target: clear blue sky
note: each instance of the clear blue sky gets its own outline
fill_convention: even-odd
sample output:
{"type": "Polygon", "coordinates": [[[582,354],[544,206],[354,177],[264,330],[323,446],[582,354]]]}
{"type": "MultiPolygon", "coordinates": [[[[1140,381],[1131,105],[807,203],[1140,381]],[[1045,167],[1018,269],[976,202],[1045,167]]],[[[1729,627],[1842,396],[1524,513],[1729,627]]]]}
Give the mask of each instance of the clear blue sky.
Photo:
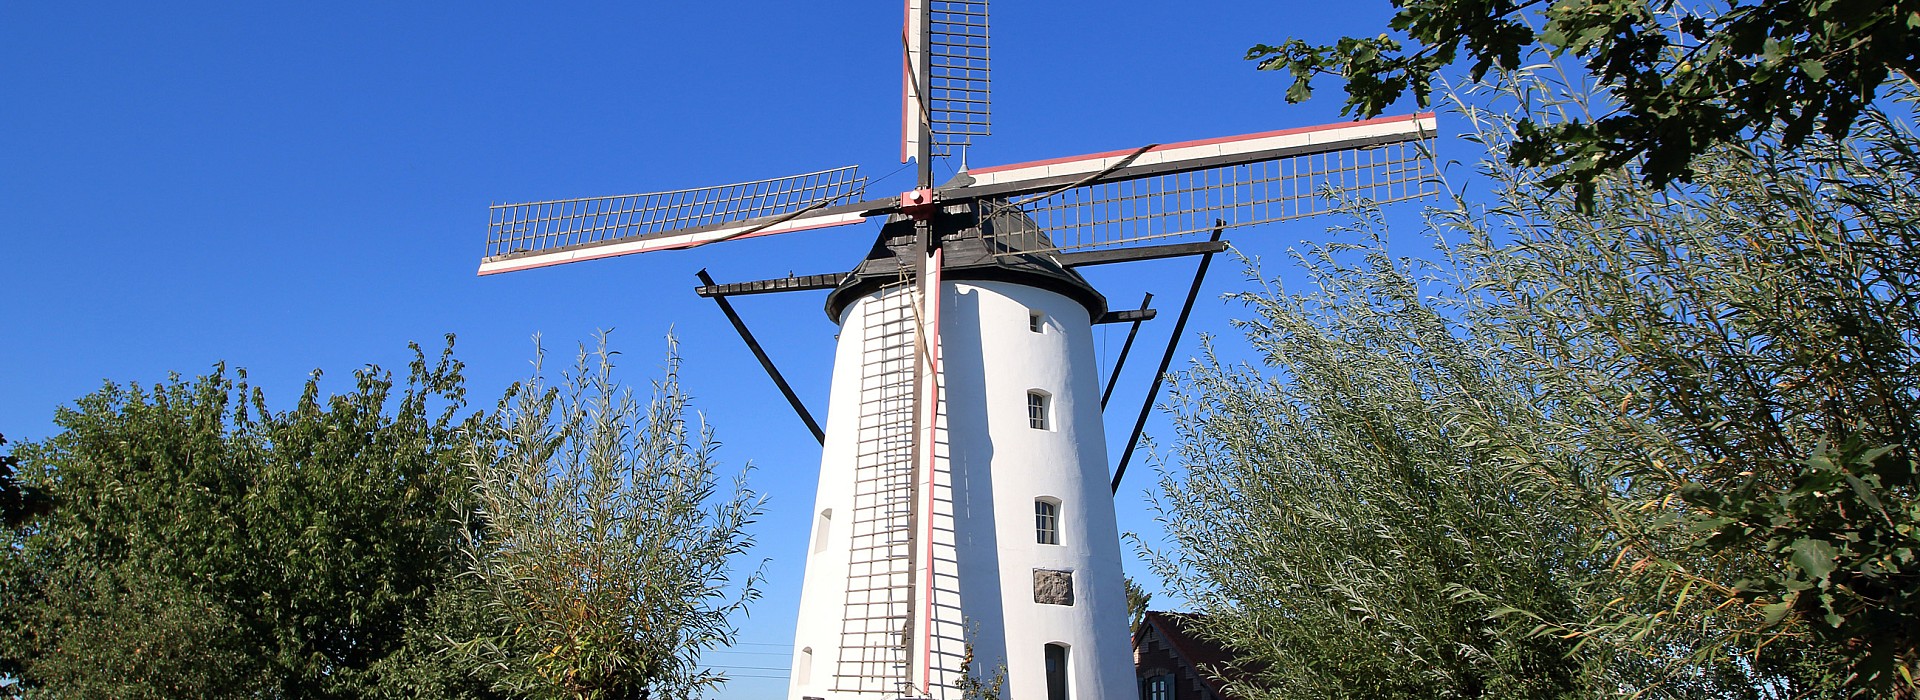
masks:
{"type": "MultiPolygon", "coordinates": [[[[475,404],[488,407],[506,384],[526,374],[535,332],[564,357],[597,329],[612,328],[634,384],[653,376],[669,328],[683,340],[685,384],[718,431],[730,464],[755,463],[752,486],[772,496],[754,556],[770,558],[767,596],[742,623],[746,647],[710,658],[742,675],[784,676],[785,667],[819,449],[710,302],[691,293],[697,268],[725,281],[848,270],[871,242],[873,224],[477,278],[489,203],[638,192],[725,183],[857,163],[872,178],[895,170],[897,147],[900,2],[484,3],[59,3],[0,0],[0,434],[16,440],[49,436],[54,409],[108,382],[148,382],[201,373],[218,360],[246,368],[274,405],[286,407],[311,369],[327,371],[329,390],[344,390],[352,370],[370,362],[404,369],[410,339],[430,346],[454,332],[475,404]]],[[[998,2],[993,8],[995,134],[970,154],[977,166],[1337,121],[1337,86],[1305,106],[1284,104],[1285,76],[1258,72],[1240,57],[1251,43],[1379,32],[1387,2],[998,2]]],[[[816,412],[823,414],[834,329],[817,292],[739,299],[739,309],[816,412]]],[[[1145,331],[1108,421],[1116,458],[1191,272],[1190,260],[1141,264],[1091,275],[1120,307],[1152,290],[1164,317],[1145,331]]],[[[1246,286],[1236,264],[1220,261],[1188,331],[1234,336],[1227,319],[1244,313],[1217,296],[1246,286]]],[[[1321,220],[1239,231],[1230,238],[1244,251],[1276,261],[1298,240],[1324,237],[1321,220]]],[[[1153,531],[1144,496],[1153,473],[1140,467],[1119,497],[1123,530],[1153,531]]],[[[785,681],[742,677],[722,698],[778,698],[785,681]]],[[[1113,327],[1098,339],[1109,364],[1125,333],[1113,327]]],[[[907,189],[899,178],[874,191],[907,189]]]]}

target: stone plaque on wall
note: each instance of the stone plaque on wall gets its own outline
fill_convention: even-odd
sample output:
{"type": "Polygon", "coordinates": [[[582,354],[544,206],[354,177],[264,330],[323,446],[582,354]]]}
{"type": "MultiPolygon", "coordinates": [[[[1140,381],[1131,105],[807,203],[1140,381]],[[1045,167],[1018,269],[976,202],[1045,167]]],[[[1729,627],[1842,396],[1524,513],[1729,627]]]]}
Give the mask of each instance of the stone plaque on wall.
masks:
{"type": "Polygon", "coordinates": [[[1035,569],[1033,573],[1034,587],[1034,602],[1042,604],[1072,606],[1074,602],[1072,572],[1041,569],[1035,569]]]}

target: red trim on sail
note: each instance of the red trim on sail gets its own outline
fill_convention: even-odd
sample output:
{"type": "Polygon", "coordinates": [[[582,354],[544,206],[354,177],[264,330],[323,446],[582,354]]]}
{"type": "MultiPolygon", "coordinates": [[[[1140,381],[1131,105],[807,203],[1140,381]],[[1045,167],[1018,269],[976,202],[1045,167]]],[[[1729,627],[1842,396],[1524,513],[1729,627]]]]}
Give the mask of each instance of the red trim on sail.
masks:
{"type": "MultiPolygon", "coordinates": [[[[1289,135],[1346,129],[1358,126],[1420,120],[1434,117],[1433,111],[1410,115],[1376,118],[1367,120],[1302,127],[1157,145],[1144,152],[1149,153],[1184,148],[1220,144],[1289,135]]],[[[1123,149],[1089,154],[1040,160],[974,169],[969,172],[979,174],[1130,155],[1137,149],[1123,149]]]]}
{"type": "MultiPolygon", "coordinates": [[[[531,257],[527,263],[506,267],[488,269],[483,267],[476,275],[484,276],[625,255],[698,247],[716,241],[691,241],[635,250],[601,250],[597,252],[582,251],[579,255],[562,259],[539,259],[544,256],[531,257]]],[[[854,219],[846,221],[827,222],[784,228],[765,230],[724,239],[729,241],[861,223],[865,219],[854,219]]],[[[618,242],[610,242],[609,246],[618,245],[618,242]]]]}

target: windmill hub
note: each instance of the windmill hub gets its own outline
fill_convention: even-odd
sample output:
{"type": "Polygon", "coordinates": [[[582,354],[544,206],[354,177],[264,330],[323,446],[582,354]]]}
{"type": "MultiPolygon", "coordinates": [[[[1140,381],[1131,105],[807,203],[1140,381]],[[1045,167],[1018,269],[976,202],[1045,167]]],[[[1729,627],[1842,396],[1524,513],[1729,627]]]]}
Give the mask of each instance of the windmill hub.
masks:
{"type": "Polygon", "coordinates": [[[934,209],[938,200],[935,191],[929,188],[921,188],[901,193],[899,209],[901,213],[916,219],[924,218],[930,215],[934,209]]]}

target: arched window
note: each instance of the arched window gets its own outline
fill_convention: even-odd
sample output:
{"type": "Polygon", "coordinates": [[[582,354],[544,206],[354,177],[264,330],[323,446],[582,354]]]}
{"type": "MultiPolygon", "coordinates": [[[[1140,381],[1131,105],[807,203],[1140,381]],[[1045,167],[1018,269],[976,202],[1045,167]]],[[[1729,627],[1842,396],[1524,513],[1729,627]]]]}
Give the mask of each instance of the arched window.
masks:
{"type": "Polygon", "coordinates": [[[1142,690],[1142,696],[1144,700],[1174,700],[1174,675],[1169,673],[1156,673],[1141,680],[1142,690]]]}
{"type": "Polygon", "coordinates": [[[830,532],[832,509],[823,509],[819,514],[816,525],[813,548],[813,553],[820,553],[826,548],[830,532]]]}
{"type": "Polygon", "coordinates": [[[1064,644],[1050,643],[1045,646],[1044,654],[1047,694],[1047,700],[1069,700],[1069,649],[1064,644]]]}
{"type": "Polygon", "coordinates": [[[1051,430],[1050,423],[1050,396],[1044,392],[1037,390],[1030,390],[1028,394],[1027,408],[1030,427],[1037,430],[1051,430]]]}
{"type": "Polygon", "coordinates": [[[1058,531],[1060,510],[1060,505],[1058,501],[1050,498],[1041,498],[1035,500],[1036,528],[1036,541],[1040,544],[1056,545],[1060,543],[1058,531]]]}

